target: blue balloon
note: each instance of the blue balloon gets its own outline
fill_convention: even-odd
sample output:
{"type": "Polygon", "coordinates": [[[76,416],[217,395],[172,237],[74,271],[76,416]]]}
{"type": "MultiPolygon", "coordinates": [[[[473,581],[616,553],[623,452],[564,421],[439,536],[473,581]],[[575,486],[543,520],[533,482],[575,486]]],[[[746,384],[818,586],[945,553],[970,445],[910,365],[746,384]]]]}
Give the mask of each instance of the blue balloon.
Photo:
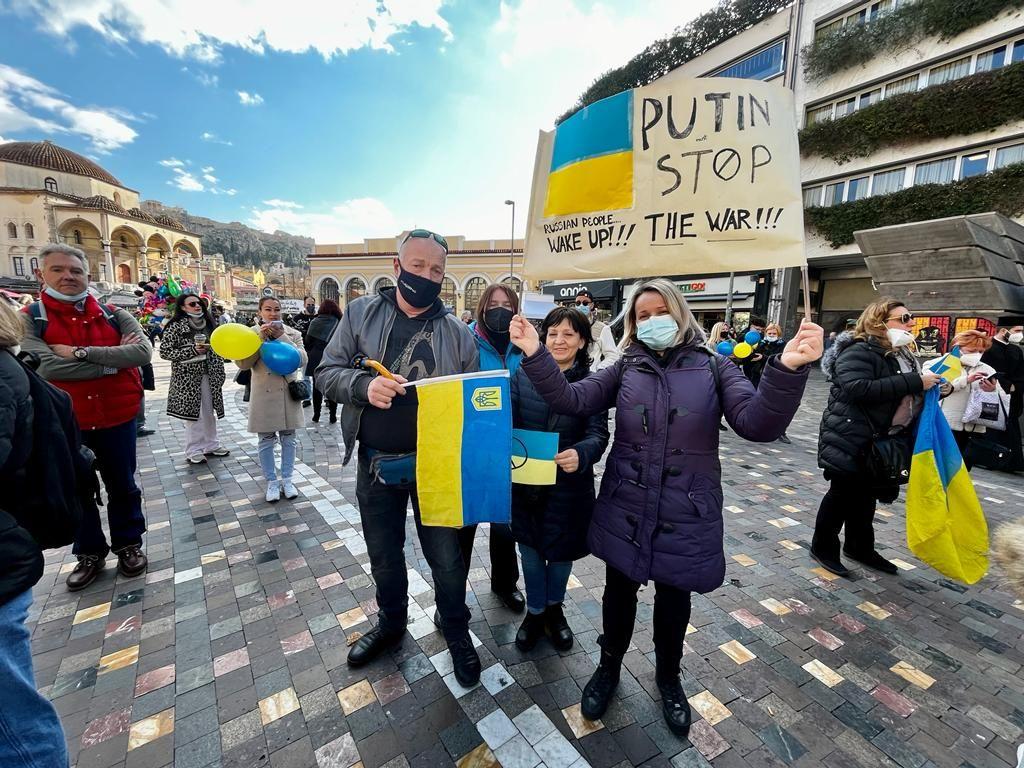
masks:
{"type": "Polygon", "coordinates": [[[719,342],[716,348],[717,352],[721,355],[726,356],[731,356],[733,349],[733,343],[730,341],[724,340],[719,342]]]}
{"type": "Polygon", "coordinates": [[[295,347],[277,340],[269,340],[262,343],[260,352],[262,361],[271,372],[284,376],[289,375],[299,368],[301,361],[299,353],[295,347]]]}
{"type": "Polygon", "coordinates": [[[756,346],[761,340],[761,335],[758,331],[754,330],[749,330],[744,337],[744,341],[748,344],[752,346],[756,346]]]}

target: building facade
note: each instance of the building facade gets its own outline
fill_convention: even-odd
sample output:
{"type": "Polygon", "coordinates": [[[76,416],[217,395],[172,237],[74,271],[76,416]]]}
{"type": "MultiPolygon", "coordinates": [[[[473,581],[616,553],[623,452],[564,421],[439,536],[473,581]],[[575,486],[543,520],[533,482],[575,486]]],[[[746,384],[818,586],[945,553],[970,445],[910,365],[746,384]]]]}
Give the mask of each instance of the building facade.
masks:
{"type": "MultiPolygon", "coordinates": [[[[343,308],[350,301],[386,286],[394,286],[394,261],[400,244],[407,232],[392,238],[364,239],[361,243],[339,244],[317,244],[308,258],[313,294],[318,300],[333,299],[343,308]]],[[[522,286],[522,240],[514,240],[510,254],[510,240],[468,240],[461,235],[445,236],[449,246],[446,271],[440,298],[448,308],[460,313],[466,309],[474,312],[480,296],[487,285],[496,282],[509,283],[518,292],[522,286]]]]}

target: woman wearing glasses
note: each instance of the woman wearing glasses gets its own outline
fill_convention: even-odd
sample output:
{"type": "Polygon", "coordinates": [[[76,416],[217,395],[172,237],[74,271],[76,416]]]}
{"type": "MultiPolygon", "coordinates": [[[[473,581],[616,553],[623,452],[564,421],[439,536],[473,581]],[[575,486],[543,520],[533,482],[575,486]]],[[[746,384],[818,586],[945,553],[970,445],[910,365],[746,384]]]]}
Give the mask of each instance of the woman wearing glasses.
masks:
{"type": "Polygon", "coordinates": [[[222,390],[225,379],[224,361],[209,347],[209,339],[216,325],[205,300],[193,294],[187,293],[179,296],[175,302],[173,316],[164,330],[159,355],[172,363],[168,395],[167,414],[186,421],[186,459],[191,464],[204,464],[209,456],[223,457],[229,455],[229,450],[221,445],[217,432],[217,419],[224,417],[222,390]]]}
{"type": "Polygon", "coordinates": [[[912,350],[914,317],[900,301],[885,297],[865,308],[852,332],[841,333],[823,360],[822,369],[831,386],[828,403],[821,421],[818,454],[818,462],[831,486],[819,506],[810,555],[829,571],[842,577],[851,574],[840,559],[839,532],[845,527],[844,555],[866,566],[892,575],[899,569],[875,550],[873,524],[876,502],[892,503],[899,494],[899,485],[878,485],[867,470],[865,461],[875,438],[883,435],[912,442],[912,427],[923,405],[923,393],[941,381],[939,374],[923,372],[912,350]]]}

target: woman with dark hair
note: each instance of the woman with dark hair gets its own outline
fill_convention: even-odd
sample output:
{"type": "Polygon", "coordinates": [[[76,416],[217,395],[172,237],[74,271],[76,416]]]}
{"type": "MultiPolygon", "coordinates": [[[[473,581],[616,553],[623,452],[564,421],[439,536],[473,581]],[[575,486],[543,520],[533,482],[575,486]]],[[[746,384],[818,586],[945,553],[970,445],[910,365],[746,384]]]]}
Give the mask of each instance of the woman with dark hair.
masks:
{"type": "Polygon", "coordinates": [[[168,415],[185,421],[186,444],[185,455],[190,464],[205,464],[208,456],[224,457],[231,452],[218,441],[217,420],[224,417],[222,390],[225,379],[224,361],[210,347],[209,340],[216,326],[205,299],[191,293],[183,293],[177,297],[172,316],[165,329],[159,351],[160,357],[172,363],[167,405],[168,415]]]}
{"type": "MultiPolygon", "coordinates": [[[[512,377],[516,374],[523,352],[510,343],[509,328],[512,316],[520,311],[518,295],[508,286],[496,283],[490,285],[483,291],[476,308],[477,321],[469,325],[479,351],[479,367],[480,371],[507,369],[512,377]]],[[[527,603],[517,585],[519,572],[514,540],[507,525],[490,524],[491,591],[513,612],[521,613],[527,603]]],[[[459,540],[465,566],[468,575],[477,525],[470,525],[459,530],[459,540]]]]}
{"type": "MultiPolygon", "coordinates": [[[[511,531],[519,546],[526,589],[527,614],[516,636],[516,645],[523,652],[529,651],[545,633],[558,651],[567,651],[573,645],[573,634],[564,617],[562,606],[573,562],[590,553],[586,540],[595,501],[593,468],[608,445],[607,411],[602,410],[588,417],[558,414],[551,410],[521,369],[513,378],[511,388],[514,428],[558,433],[557,474],[554,486],[513,485],[511,531]]],[[[555,307],[541,324],[540,337],[569,383],[579,381],[589,376],[591,363],[592,326],[587,316],[571,307],[555,307]]]]}
{"type": "MultiPolygon", "coordinates": [[[[342,317],[342,313],[336,301],[328,299],[322,301],[316,316],[309,322],[305,332],[305,344],[308,360],[305,371],[307,377],[312,377],[313,385],[313,393],[312,397],[313,409],[312,422],[319,422],[324,398],[323,394],[317,386],[315,371],[321,360],[325,349],[342,317]]],[[[337,402],[327,398],[330,423],[337,423],[337,402]]]]}

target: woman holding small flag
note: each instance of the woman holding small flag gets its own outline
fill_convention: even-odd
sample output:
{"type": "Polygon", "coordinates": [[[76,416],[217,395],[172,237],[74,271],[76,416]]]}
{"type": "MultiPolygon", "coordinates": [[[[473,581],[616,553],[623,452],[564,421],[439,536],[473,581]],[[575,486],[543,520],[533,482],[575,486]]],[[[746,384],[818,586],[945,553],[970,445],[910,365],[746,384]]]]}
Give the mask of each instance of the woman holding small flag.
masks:
{"type": "Polygon", "coordinates": [[[581,711],[588,720],[601,717],[617,687],[623,658],[632,637],[639,588],[653,579],[656,586],[653,622],[657,680],[667,726],[678,736],[688,734],[692,715],[679,676],[692,592],[706,593],[720,587],[725,575],[718,423],[722,413],[739,436],[761,442],[773,441],[784,431],[798,408],[807,378],[807,365],[822,356],[823,331],[807,321],[781,355],[768,361],[759,389],[755,389],[732,362],[703,348],[705,336],[673,282],[656,278],[637,285],[625,313],[622,359],[576,383],[569,383],[527,319],[516,316],[511,325],[511,340],[525,352],[521,368],[553,412],[587,417],[615,406],[615,434],[587,539],[592,552],[607,563],[600,665],[583,691],[581,711]]]}

